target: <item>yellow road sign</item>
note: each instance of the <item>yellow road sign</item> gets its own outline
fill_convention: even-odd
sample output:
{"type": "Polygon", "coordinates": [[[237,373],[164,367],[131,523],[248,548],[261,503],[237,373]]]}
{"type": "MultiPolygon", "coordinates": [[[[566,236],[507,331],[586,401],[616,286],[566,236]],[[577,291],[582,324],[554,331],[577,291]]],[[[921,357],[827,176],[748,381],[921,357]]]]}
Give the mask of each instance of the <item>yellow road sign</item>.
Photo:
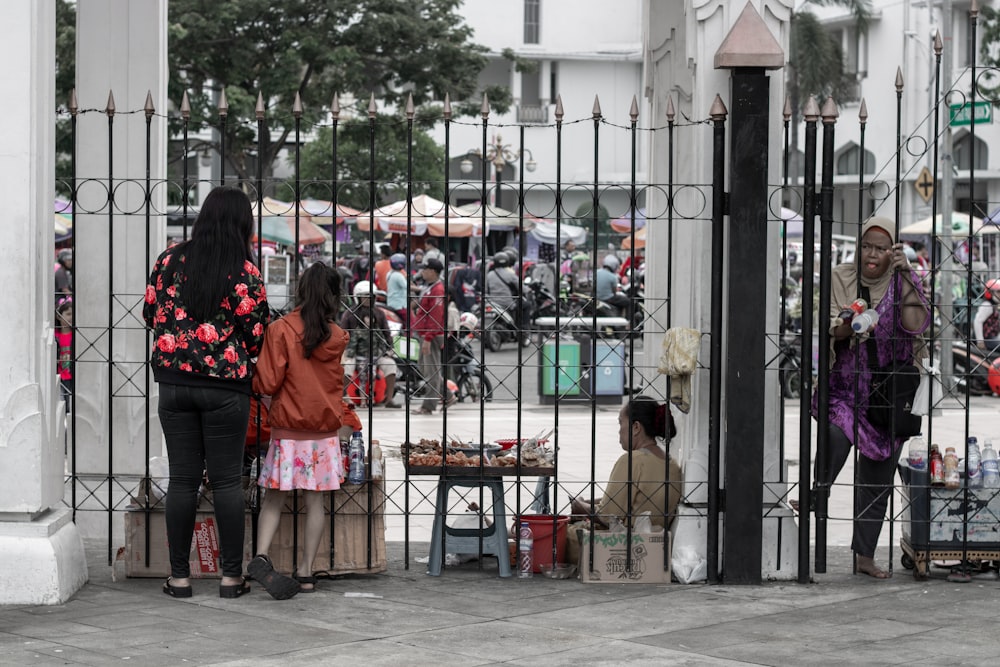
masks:
{"type": "Polygon", "coordinates": [[[915,184],[918,193],[925,203],[928,203],[933,196],[935,184],[934,180],[928,168],[925,165],[920,172],[915,184]]]}

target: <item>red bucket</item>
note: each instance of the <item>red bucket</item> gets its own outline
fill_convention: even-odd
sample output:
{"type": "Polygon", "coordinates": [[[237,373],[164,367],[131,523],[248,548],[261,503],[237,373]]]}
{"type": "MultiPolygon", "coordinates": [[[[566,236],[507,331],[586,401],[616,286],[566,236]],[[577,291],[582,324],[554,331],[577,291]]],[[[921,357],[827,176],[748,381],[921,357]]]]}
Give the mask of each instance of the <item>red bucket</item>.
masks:
{"type": "MultiPolygon", "coordinates": [[[[553,535],[553,528],[555,524],[556,558],[556,563],[565,563],[566,539],[569,516],[537,515],[521,515],[520,520],[528,523],[532,531],[533,541],[532,561],[533,565],[533,572],[539,573],[541,565],[552,565],[553,535]]],[[[516,541],[519,533],[516,529],[512,533],[516,541]]]]}

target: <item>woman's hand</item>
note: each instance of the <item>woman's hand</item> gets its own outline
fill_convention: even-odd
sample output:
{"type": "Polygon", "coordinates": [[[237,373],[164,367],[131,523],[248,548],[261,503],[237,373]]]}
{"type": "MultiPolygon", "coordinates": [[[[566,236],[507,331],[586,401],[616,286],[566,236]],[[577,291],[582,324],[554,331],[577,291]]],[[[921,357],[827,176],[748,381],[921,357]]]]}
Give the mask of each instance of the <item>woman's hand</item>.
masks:
{"type": "Polygon", "coordinates": [[[890,267],[895,270],[902,270],[909,271],[911,268],[909,261],[906,256],[903,248],[903,244],[897,243],[892,245],[891,252],[892,253],[890,267]]]}
{"type": "Polygon", "coordinates": [[[424,339],[421,345],[421,354],[428,354],[431,349],[431,345],[430,341],[424,339]]]}

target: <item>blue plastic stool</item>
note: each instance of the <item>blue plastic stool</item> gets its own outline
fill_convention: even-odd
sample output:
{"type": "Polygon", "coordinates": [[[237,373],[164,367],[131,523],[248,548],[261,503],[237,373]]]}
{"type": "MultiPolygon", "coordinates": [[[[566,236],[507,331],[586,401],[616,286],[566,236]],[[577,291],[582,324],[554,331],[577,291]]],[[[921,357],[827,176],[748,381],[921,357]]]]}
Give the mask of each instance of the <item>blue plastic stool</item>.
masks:
{"type": "Polygon", "coordinates": [[[479,478],[440,478],[437,491],[435,515],[432,532],[427,574],[438,577],[441,573],[443,556],[442,549],[442,534],[443,532],[445,553],[479,553],[481,536],[483,555],[493,555],[497,557],[500,577],[510,577],[511,573],[502,476],[479,478]],[[492,492],[493,525],[472,529],[456,528],[447,525],[448,499],[450,490],[455,487],[477,488],[482,487],[487,488],[492,492]]]}

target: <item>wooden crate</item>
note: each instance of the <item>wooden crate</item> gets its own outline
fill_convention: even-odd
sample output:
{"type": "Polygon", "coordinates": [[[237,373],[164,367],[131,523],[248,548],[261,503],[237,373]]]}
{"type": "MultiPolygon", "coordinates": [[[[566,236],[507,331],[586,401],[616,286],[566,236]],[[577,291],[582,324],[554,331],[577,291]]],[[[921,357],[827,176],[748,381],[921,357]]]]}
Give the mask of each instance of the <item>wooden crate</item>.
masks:
{"type": "MultiPolygon", "coordinates": [[[[384,516],[385,496],[383,482],[372,482],[371,544],[370,567],[369,562],[369,489],[367,485],[346,484],[333,493],[334,513],[332,518],[333,540],[331,545],[330,493],[326,493],[324,530],[317,555],[311,571],[335,574],[357,573],[368,574],[387,571],[384,516]]],[[[276,570],[289,573],[295,569],[303,549],[306,514],[304,504],[300,499],[298,516],[294,515],[289,507],[283,512],[279,528],[269,551],[269,555],[276,570]]]]}

